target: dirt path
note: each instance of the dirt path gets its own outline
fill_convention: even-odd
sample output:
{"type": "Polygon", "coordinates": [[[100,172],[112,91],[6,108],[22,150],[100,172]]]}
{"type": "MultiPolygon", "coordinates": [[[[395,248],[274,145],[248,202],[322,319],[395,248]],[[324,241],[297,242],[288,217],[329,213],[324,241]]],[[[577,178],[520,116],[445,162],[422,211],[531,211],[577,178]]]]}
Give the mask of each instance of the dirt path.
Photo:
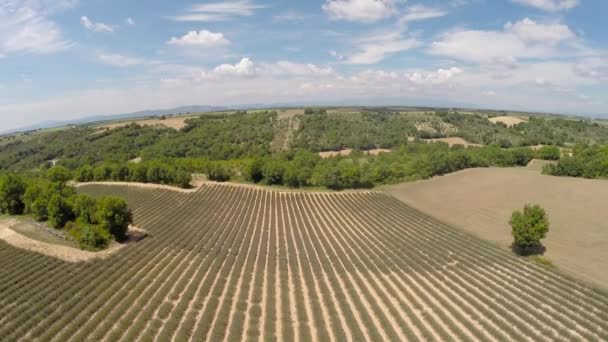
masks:
{"type": "Polygon", "coordinates": [[[111,247],[99,252],[94,252],[86,251],[70,247],[43,242],[32,239],[14,231],[10,227],[17,221],[11,220],[7,222],[0,222],[0,238],[14,247],[42,254],[68,262],[76,263],[89,261],[95,259],[105,259],[125,247],[127,244],[112,243],[111,247]]]}

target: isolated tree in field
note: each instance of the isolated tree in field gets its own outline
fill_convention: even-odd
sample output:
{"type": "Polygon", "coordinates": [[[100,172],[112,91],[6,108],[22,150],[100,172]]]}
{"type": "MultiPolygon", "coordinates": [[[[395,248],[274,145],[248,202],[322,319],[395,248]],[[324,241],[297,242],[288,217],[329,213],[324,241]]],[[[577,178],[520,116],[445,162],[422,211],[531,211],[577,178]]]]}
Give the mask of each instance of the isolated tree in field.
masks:
{"type": "Polygon", "coordinates": [[[7,174],[0,177],[0,213],[6,213],[12,215],[18,215],[23,214],[25,207],[23,198],[26,190],[26,185],[22,179],[18,176],[13,174],[7,174]]]}
{"type": "Polygon", "coordinates": [[[101,226],[119,241],[125,239],[129,226],[132,222],[132,214],[128,207],[126,202],[122,199],[117,197],[105,197],[98,200],[97,205],[97,220],[101,226]]]}
{"type": "Polygon", "coordinates": [[[512,235],[514,239],[514,245],[515,250],[522,254],[528,254],[532,252],[537,248],[541,246],[540,240],[546,237],[549,230],[549,221],[545,212],[545,210],[538,205],[526,205],[523,210],[523,212],[518,210],[513,213],[510,222],[512,229],[512,235]]]}

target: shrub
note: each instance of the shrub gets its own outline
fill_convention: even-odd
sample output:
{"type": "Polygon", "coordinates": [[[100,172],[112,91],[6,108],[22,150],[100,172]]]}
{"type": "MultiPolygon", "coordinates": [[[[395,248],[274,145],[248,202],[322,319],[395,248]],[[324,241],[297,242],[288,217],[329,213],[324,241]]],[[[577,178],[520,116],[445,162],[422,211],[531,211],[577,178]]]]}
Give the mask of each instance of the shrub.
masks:
{"type": "Polygon", "coordinates": [[[70,235],[78,242],[81,248],[86,249],[101,249],[108,245],[111,239],[110,235],[102,226],[88,224],[81,221],[76,222],[69,222],[66,226],[69,230],[70,235]]]}
{"type": "Polygon", "coordinates": [[[537,151],[536,152],[536,156],[538,159],[549,160],[559,160],[561,156],[561,152],[558,146],[543,146],[537,151]]]}
{"type": "Polygon", "coordinates": [[[71,171],[61,166],[54,166],[47,171],[47,178],[52,182],[66,182],[72,179],[73,177],[71,171]]]}
{"type": "Polygon", "coordinates": [[[549,230],[549,222],[545,210],[538,205],[526,205],[523,210],[523,212],[518,210],[513,213],[509,223],[512,227],[512,235],[514,239],[514,249],[521,254],[529,254],[541,247],[541,239],[545,238],[549,230]]]}
{"type": "Polygon", "coordinates": [[[132,214],[124,200],[117,197],[104,197],[98,200],[97,205],[96,218],[100,225],[102,227],[114,237],[118,241],[125,240],[129,225],[132,223],[132,214]]]}
{"type": "Polygon", "coordinates": [[[0,177],[0,213],[6,213],[12,215],[22,215],[25,209],[24,196],[26,189],[26,185],[23,180],[19,176],[12,174],[7,174],[0,177]]]}
{"type": "Polygon", "coordinates": [[[63,228],[67,222],[71,220],[73,217],[72,209],[70,207],[65,198],[58,193],[54,193],[49,200],[47,209],[48,213],[48,218],[49,222],[53,227],[58,228],[63,228]]]}

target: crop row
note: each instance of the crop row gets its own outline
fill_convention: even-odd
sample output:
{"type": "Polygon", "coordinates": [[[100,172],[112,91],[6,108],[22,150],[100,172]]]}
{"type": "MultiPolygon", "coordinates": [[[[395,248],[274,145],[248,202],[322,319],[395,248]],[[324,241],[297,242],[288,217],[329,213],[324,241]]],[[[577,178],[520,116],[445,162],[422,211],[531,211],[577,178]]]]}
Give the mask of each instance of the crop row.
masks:
{"type": "Polygon", "coordinates": [[[410,341],[449,340],[608,340],[608,296],[558,273],[527,263],[489,244],[442,223],[380,193],[288,193],[227,185],[208,185],[193,193],[115,185],[90,185],[79,189],[94,196],[117,195],[126,199],[134,213],[134,225],[148,232],[148,237],[121,250],[108,259],[74,264],[16,249],[0,241],[0,340],[194,341],[279,341],[406,340],[410,341]]]}

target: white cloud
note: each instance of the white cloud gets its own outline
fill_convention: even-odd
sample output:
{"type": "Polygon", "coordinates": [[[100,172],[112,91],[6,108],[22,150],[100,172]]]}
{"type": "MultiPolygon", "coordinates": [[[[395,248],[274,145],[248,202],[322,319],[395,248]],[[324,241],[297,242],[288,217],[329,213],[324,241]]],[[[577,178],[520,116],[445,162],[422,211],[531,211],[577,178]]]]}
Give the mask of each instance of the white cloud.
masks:
{"type": "Polygon", "coordinates": [[[437,18],[442,17],[448,14],[446,11],[440,9],[428,7],[423,5],[416,5],[408,6],[405,12],[400,19],[400,23],[405,23],[415,21],[437,18]]]}
{"type": "Polygon", "coordinates": [[[292,10],[289,11],[277,14],[273,18],[275,22],[293,22],[297,23],[302,22],[306,19],[305,15],[304,15],[292,10]]]}
{"type": "Polygon", "coordinates": [[[297,75],[301,76],[320,75],[325,76],[333,74],[334,70],[330,67],[326,66],[322,67],[312,64],[305,64],[295,63],[287,61],[280,61],[274,64],[266,65],[267,71],[274,74],[278,74],[297,75]]]}
{"type": "Polygon", "coordinates": [[[52,53],[67,49],[73,44],[65,39],[59,27],[53,21],[48,18],[50,14],[68,7],[69,3],[60,2],[46,4],[45,2],[29,1],[6,1],[0,3],[0,58],[13,53],[30,53],[41,54],[52,53]]]}
{"type": "Polygon", "coordinates": [[[114,28],[111,26],[107,24],[99,22],[94,22],[90,20],[87,16],[82,16],[80,19],[82,26],[89,30],[97,32],[114,32],[114,28]]]}
{"type": "Polygon", "coordinates": [[[133,57],[117,54],[100,54],[98,57],[99,61],[105,64],[118,67],[129,67],[150,64],[155,64],[159,63],[140,58],[133,57]]]}
{"type": "Polygon", "coordinates": [[[188,13],[171,18],[177,21],[196,22],[205,22],[224,21],[232,18],[244,16],[250,16],[254,14],[255,10],[265,8],[265,6],[257,4],[250,0],[240,0],[236,1],[229,1],[209,3],[191,6],[186,12],[188,13]]]}
{"type": "Polygon", "coordinates": [[[127,23],[127,24],[132,26],[135,25],[135,22],[133,18],[129,17],[124,21],[127,23]]]}
{"type": "Polygon", "coordinates": [[[395,15],[398,13],[397,4],[400,0],[326,0],[325,4],[323,4],[322,8],[328,15],[331,20],[344,20],[348,21],[369,23],[378,21],[395,15]]]}
{"type": "Polygon", "coordinates": [[[549,45],[555,45],[564,41],[571,40],[577,36],[571,31],[567,25],[557,23],[551,24],[539,24],[528,18],[522,20],[513,24],[509,22],[505,25],[505,30],[515,34],[526,43],[545,43],[549,45]]]}
{"type": "Polygon", "coordinates": [[[170,45],[185,46],[212,47],[216,47],[228,45],[230,44],[230,41],[224,37],[223,33],[216,33],[205,30],[199,31],[191,31],[181,37],[173,37],[166,43],[170,45]]]}
{"type": "Polygon", "coordinates": [[[512,0],[513,2],[528,6],[537,8],[545,11],[552,12],[556,12],[571,9],[579,5],[580,1],[578,0],[512,0]]]}
{"type": "Polygon", "coordinates": [[[405,75],[411,82],[419,84],[442,84],[447,82],[458,75],[463,73],[465,71],[462,69],[457,67],[453,67],[449,69],[439,69],[433,72],[416,72],[405,75]]]}
{"type": "Polygon", "coordinates": [[[498,94],[495,91],[491,90],[487,90],[482,92],[482,95],[487,96],[495,96],[498,94]]]}
{"type": "Polygon", "coordinates": [[[577,49],[573,46],[562,46],[567,42],[575,42],[577,37],[567,26],[557,23],[542,24],[527,18],[515,23],[507,23],[502,31],[461,30],[453,31],[442,34],[439,39],[432,43],[429,52],[433,54],[446,56],[458,59],[479,62],[489,62],[514,64],[518,58],[548,58],[564,52],[569,49],[577,49]]]}
{"type": "Polygon", "coordinates": [[[358,40],[354,43],[359,51],[351,55],[346,58],[346,63],[351,64],[374,64],[383,60],[387,57],[395,53],[408,50],[419,46],[420,44],[415,38],[403,38],[401,34],[393,32],[394,33],[383,33],[371,35],[358,40]]]}
{"type": "Polygon", "coordinates": [[[253,62],[248,58],[242,58],[241,61],[235,64],[223,64],[218,66],[214,68],[212,74],[207,74],[207,76],[212,76],[216,75],[225,76],[252,76],[255,72],[255,67],[253,62]]]}

